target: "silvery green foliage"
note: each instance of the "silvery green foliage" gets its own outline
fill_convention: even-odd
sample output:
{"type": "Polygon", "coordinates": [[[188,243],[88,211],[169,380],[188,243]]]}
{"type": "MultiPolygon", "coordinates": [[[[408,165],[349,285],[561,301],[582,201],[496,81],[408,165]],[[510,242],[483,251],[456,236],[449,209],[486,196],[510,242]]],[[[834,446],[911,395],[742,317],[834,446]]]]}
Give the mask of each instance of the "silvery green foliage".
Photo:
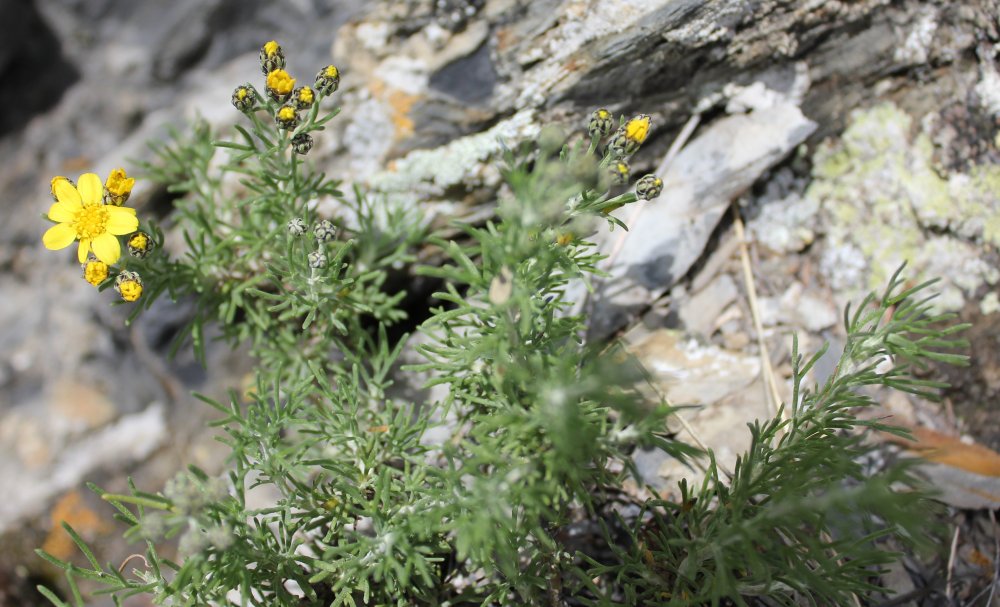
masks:
{"type": "MultiPolygon", "coordinates": [[[[101,493],[128,526],[126,536],[144,542],[144,560],[128,573],[101,565],[80,538],[67,528],[90,564],[78,567],[39,553],[66,572],[71,602],[84,605],[77,579],[103,584],[116,601],[141,593],[164,605],[226,604],[231,596],[244,605],[532,605],[749,604],[764,596],[772,604],[844,604],[873,590],[874,575],[895,556],[877,540],[917,538],[923,529],[912,513],[922,494],[896,487],[913,484],[904,469],[865,479],[857,463],[866,429],[894,430],[854,415],[872,402],[858,388],[879,385],[929,395],[940,385],[912,377],[910,368],[931,359],[962,364],[964,357],[943,352],[962,345],[920,299],[925,285],[902,292],[896,276],[883,296],[871,297],[845,319],[848,340],[836,372],[822,385],[806,387],[803,378],[819,358],[793,355],[795,390],[785,416],[752,425],[753,444],[728,476],[711,463],[700,487],[681,486],[681,500],[642,499],[622,488],[639,480],[630,456],[636,448],[659,449],[681,460],[702,454],[664,431],[675,409],[644,391],[645,372],[615,344],[583,342],[587,318],[571,314],[566,285],[595,277],[601,255],[585,239],[609,209],[637,201],[633,192],[612,196],[600,185],[612,159],[584,146],[530,145],[505,153],[506,188],[495,218],[481,226],[460,225],[460,238],[426,235],[409,210],[384,209],[357,190],[350,197],[291,150],[294,135],[319,129],[334,113],[320,115],[317,103],[294,134],[250,114],[251,128],[238,127],[236,142],[215,142],[205,126],[162,147],[150,174],[178,192],[175,215],[190,248],[186,257],[172,261],[160,256],[143,269],[150,295],[194,295],[199,309],[188,334],[200,353],[204,323],[216,322],[231,342],[248,342],[259,363],[254,389],[222,403],[204,399],[222,415],[216,423],[231,451],[229,473],[219,480],[191,468],[159,492],[101,493]],[[414,320],[402,306],[406,292],[389,278],[402,265],[438,283],[435,304],[414,320]],[[418,373],[447,388],[443,400],[407,401],[391,394],[394,376],[418,373]],[[422,362],[400,369],[399,358],[408,337],[399,328],[420,319],[422,362]],[[339,200],[346,215],[323,225],[309,203],[322,195],[339,200]],[[247,490],[269,484],[281,497],[266,509],[247,506],[247,490]],[[224,194],[216,167],[241,174],[247,189],[237,196],[224,194]],[[418,265],[415,251],[431,244],[447,260],[441,265],[418,265]],[[179,563],[164,558],[163,543],[175,537],[182,543],[179,563]],[[447,419],[446,440],[427,440],[447,419]],[[304,237],[296,219],[315,227],[312,238],[304,237]],[[229,149],[228,162],[213,162],[219,148],[229,149]],[[889,371],[876,365],[888,356],[896,363],[889,371]]],[[[66,604],[50,590],[42,590],[57,606],[66,604]]]]}

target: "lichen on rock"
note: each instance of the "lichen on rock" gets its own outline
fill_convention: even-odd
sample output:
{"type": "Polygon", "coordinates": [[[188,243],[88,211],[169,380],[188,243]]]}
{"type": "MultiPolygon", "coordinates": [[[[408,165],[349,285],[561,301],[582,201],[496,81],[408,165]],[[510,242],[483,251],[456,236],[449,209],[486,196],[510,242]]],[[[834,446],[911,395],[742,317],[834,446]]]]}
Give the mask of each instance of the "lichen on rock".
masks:
{"type": "Polygon", "coordinates": [[[913,117],[891,102],[852,112],[848,127],[839,141],[826,141],[814,155],[813,180],[803,196],[805,202],[818,202],[827,232],[822,266],[842,299],[856,299],[860,292],[880,287],[904,260],[920,277],[943,276],[938,309],[956,310],[983,285],[995,285],[1000,279],[1000,271],[983,257],[983,247],[995,250],[1000,244],[1000,166],[974,164],[967,172],[940,173],[934,164],[932,138],[921,128],[915,130],[913,117]],[[864,259],[863,268],[843,260],[860,256],[864,259]]]}

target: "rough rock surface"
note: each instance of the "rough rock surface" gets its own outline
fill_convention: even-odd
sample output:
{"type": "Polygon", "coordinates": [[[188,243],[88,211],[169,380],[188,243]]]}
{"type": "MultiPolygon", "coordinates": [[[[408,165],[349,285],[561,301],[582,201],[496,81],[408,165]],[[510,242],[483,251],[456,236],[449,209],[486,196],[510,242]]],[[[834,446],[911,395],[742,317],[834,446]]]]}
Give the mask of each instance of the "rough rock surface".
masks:
{"type": "MultiPolygon", "coordinates": [[[[754,273],[767,321],[760,336],[779,375],[787,378],[788,332],[797,331],[804,350],[839,337],[836,309],[908,259],[921,277],[946,276],[942,307],[966,310],[981,354],[957,396],[956,409],[974,419],[990,419],[983,407],[996,390],[995,331],[998,303],[1000,71],[997,0],[944,1],[626,0],[383,0],[368,4],[351,0],[189,0],[144,4],[126,0],[1,0],[6,45],[0,51],[0,97],[9,108],[0,119],[0,186],[7,196],[6,220],[0,227],[0,464],[5,555],[0,556],[0,604],[36,605],[30,587],[50,574],[30,552],[67,518],[98,542],[101,561],[119,560],[129,553],[99,521],[107,518],[107,505],[87,501],[84,479],[120,491],[129,472],[154,491],[184,463],[219,468],[225,458],[201,423],[208,412],[187,394],[193,389],[222,398],[251,368],[244,356],[221,343],[211,346],[207,371],[185,354],[165,361],[165,347],[189,314],[185,304],[162,303],[136,328],[123,327],[124,312],[81,281],[71,255],[45,252],[39,243],[51,175],[107,170],[147,156],[146,143],[199,114],[220,131],[238,120],[228,99],[234,85],[259,76],[255,56],[261,43],[274,37],[284,43],[293,73],[310,75],[331,60],[342,68],[341,112],[311,154],[330,171],[386,194],[395,204],[420,205],[434,222],[488,216],[497,183],[498,136],[510,142],[531,137],[546,123],[580,131],[589,112],[599,105],[621,114],[651,113],[654,132],[633,161],[633,173],[660,171],[668,187],[623,241],[613,280],[600,285],[595,335],[644,321],[696,333],[706,351],[745,361],[760,354],[727,207],[738,197],[752,243],[754,273]],[[701,120],[689,143],[669,166],[662,165],[671,141],[694,114],[701,120]],[[130,427],[144,433],[144,441],[114,442],[130,427]]],[[[141,211],[163,211],[156,195],[141,181],[134,196],[141,211]]],[[[709,414],[733,395],[701,403],[709,414]]],[[[721,433],[718,440],[738,445],[744,436],[721,433]]]]}

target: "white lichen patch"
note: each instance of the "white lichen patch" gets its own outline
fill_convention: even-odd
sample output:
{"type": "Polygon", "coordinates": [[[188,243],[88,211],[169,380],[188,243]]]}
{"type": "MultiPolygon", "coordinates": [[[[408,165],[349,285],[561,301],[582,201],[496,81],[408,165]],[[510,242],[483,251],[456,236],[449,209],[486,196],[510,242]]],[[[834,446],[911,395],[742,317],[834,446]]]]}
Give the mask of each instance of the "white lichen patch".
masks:
{"type": "Polygon", "coordinates": [[[1000,297],[996,291],[991,291],[984,296],[980,303],[980,310],[983,315],[989,315],[1000,311],[1000,297]]]}
{"type": "Polygon", "coordinates": [[[1000,272],[983,259],[984,249],[995,249],[1000,243],[1000,166],[977,165],[965,173],[941,174],[933,167],[931,138],[923,132],[912,135],[913,119],[898,107],[889,103],[853,113],[848,127],[839,141],[824,143],[814,157],[813,179],[804,196],[804,202],[818,202],[827,231],[822,265],[842,300],[855,300],[866,291],[881,288],[901,262],[909,263],[908,277],[942,277],[937,308],[954,311],[983,284],[995,284],[1000,278],[1000,272]]]}
{"type": "Polygon", "coordinates": [[[925,6],[909,30],[902,34],[902,41],[895,49],[894,58],[899,64],[919,65],[927,62],[932,41],[938,26],[938,10],[930,6],[925,6]]]}
{"type": "Polygon", "coordinates": [[[980,79],[974,89],[983,108],[996,117],[1000,117],[1000,74],[992,64],[984,63],[980,65],[980,79]]]}
{"type": "Polygon", "coordinates": [[[417,193],[433,197],[441,194],[450,186],[479,181],[486,162],[497,157],[506,142],[506,146],[536,136],[539,129],[533,111],[522,111],[484,132],[457,139],[439,148],[411,152],[396,162],[393,171],[382,171],[371,179],[372,186],[381,193],[402,195],[417,193]]]}

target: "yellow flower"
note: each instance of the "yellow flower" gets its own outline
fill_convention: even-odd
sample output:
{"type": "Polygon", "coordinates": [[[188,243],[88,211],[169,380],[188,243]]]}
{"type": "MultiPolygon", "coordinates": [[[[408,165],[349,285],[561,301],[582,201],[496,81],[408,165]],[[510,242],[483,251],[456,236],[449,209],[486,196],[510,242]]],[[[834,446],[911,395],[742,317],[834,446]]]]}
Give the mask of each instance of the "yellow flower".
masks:
{"type": "Polygon", "coordinates": [[[314,104],[314,94],[312,89],[308,86],[304,86],[295,90],[295,102],[298,109],[308,109],[314,104]]]}
{"type": "Polygon", "coordinates": [[[109,269],[107,264],[101,261],[94,259],[89,259],[84,265],[84,277],[87,282],[96,287],[106,280],[109,275],[109,269]]]}
{"type": "Polygon", "coordinates": [[[259,54],[259,58],[262,72],[266,75],[285,66],[285,60],[283,52],[279,44],[276,41],[272,40],[263,45],[259,54]]]}
{"type": "Polygon", "coordinates": [[[626,138],[631,141],[640,144],[644,143],[648,136],[650,128],[650,116],[643,114],[630,119],[624,126],[626,138]]]}
{"type": "Polygon", "coordinates": [[[138,273],[130,271],[122,271],[115,280],[115,289],[125,302],[134,302],[141,296],[143,289],[142,281],[138,273]]]}
{"type": "Polygon", "coordinates": [[[289,104],[284,104],[277,112],[275,117],[279,128],[287,130],[294,128],[298,122],[298,116],[296,112],[295,107],[289,104]]]}
{"type": "Polygon", "coordinates": [[[135,178],[129,178],[123,168],[119,168],[111,171],[105,185],[108,196],[105,202],[116,206],[120,206],[126,202],[129,197],[135,182],[135,178]]]}
{"type": "Polygon", "coordinates": [[[57,201],[48,210],[48,219],[57,223],[43,234],[43,244],[50,250],[60,250],[79,240],[78,257],[79,263],[85,263],[91,250],[99,260],[107,264],[113,264],[120,258],[121,248],[116,236],[133,233],[138,227],[138,221],[132,208],[102,204],[103,187],[98,176],[92,172],[80,176],[79,183],[75,188],[68,180],[55,180],[53,187],[57,201]]]}
{"type": "Polygon", "coordinates": [[[284,69],[277,69],[268,73],[266,81],[267,90],[275,99],[282,100],[289,96],[294,88],[295,80],[284,69]]]}
{"type": "Polygon", "coordinates": [[[328,65],[321,69],[317,74],[314,85],[315,89],[321,93],[327,95],[337,90],[339,85],[340,77],[339,69],[333,65],[328,65]]]}
{"type": "Polygon", "coordinates": [[[616,157],[630,156],[635,153],[647,138],[650,130],[650,115],[641,114],[634,117],[621,126],[609,142],[609,148],[616,157]]]}
{"type": "Polygon", "coordinates": [[[126,242],[129,253],[133,256],[139,258],[145,258],[153,248],[153,243],[148,234],[142,231],[138,231],[128,237],[126,242]]]}

